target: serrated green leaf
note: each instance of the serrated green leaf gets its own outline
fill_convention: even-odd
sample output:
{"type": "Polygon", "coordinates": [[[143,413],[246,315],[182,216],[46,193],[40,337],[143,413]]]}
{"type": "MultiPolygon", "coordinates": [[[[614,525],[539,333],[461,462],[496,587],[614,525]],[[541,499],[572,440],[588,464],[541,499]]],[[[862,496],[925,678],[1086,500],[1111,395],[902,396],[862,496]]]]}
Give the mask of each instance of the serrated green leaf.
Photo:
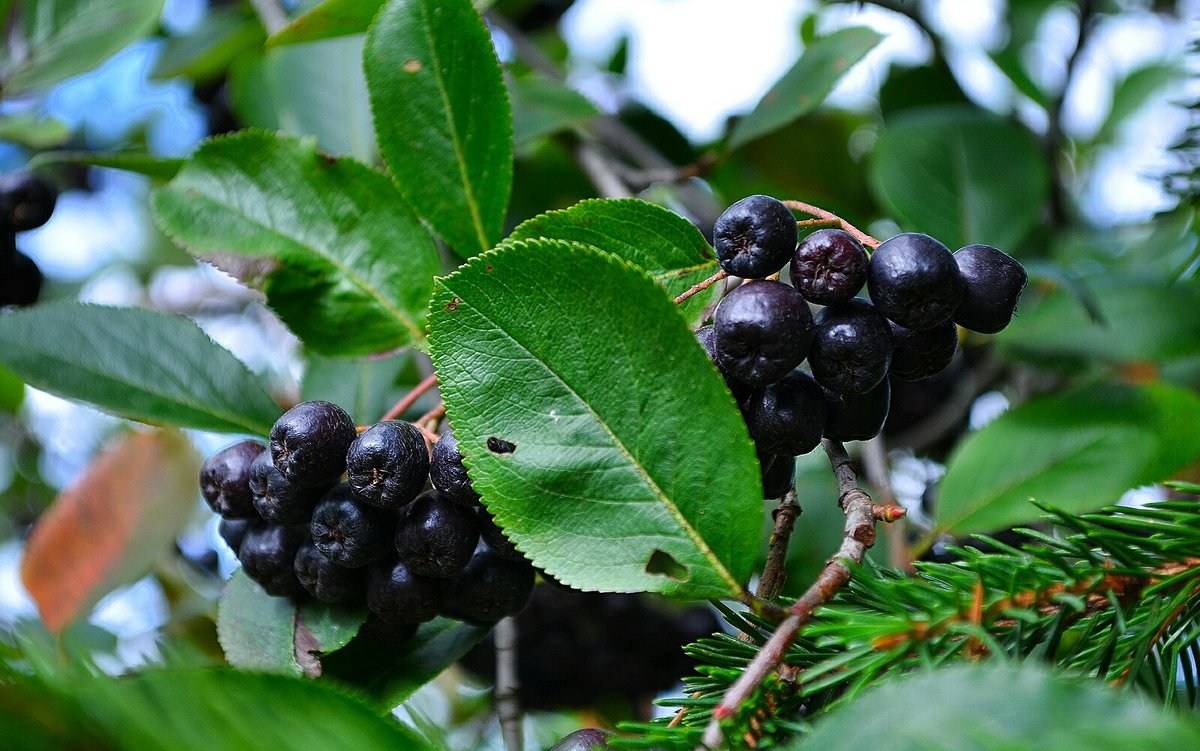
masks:
{"type": "Polygon", "coordinates": [[[962,665],[910,675],[885,683],[816,721],[814,733],[786,748],[831,751],[853,751],[883,745],[890,751],[929,751],[933,749],[970,749],[974,751],[1010,751],[1039,748],[1060,751],[1176,751],[1200,746],[1200,726],[1191,715],[1175,715],[1129,692],[1121,692],[1092,680],[1058,675],[1031,663],[1017,665],[994,661],[982,664],[962,665]]]}
{"type": "Polygon", "coordinates": [[[335,652],[348,644],[355,636],[369,614],[364,603],[354,607],[310,601],[297,608],[295,623],[295,645],[298,659],[307,654],[307,659],[315,660],[319,669],[319,659],[324,655],[335,652]]]}
{"type": "Polygon", "coordinates": [[[40,152],[29,161],[29,169],[35,169],[44,165],[65,164],[78,164],[122,170],[139,174],[158,180],[168,180],[174,177],[185,163],[184,159],[161,157],[143,151],[123,151],[104,153],[77,151],[40,152]]]}
{"type": "Polygon", "coordinates": [[[269,303],[312,350],[329,355],[360,355],[395,349],[422,339],[426,305],[439,261],[431,238],[407,208],[386,176],[350,159],[333,159],[316,151],[312,143],[250,130],[231,137],[213,139],[202,146],[175,179],[153,195],[154,214],[165,231],[196,255],[227,253],[270,261],[261,283],[269,303]]]}
{"type": "Polygon", "coordinates": [[[717,372],[668,298],[649,276],[617,258],[582,245],[548,240],[509,243],[470,262],[438,283],[431,305],[431,351],[448,414],[476,488],[516,545],[538,565],[566,584],[589,590],[652,591],[690,599],[737,595],[756,557],[762,510],[758,469],[743,421],[717,372]]]}
{"type": "Polygon", "coordinates": [[[241,669],[283,674],[300,675],[302,671],[296,660],[294,641],[296,608],[289,599],[269,595],[239,568],[226,584],[218,606],[217,629],[218,639],[229,663],[241,669]]]}
{"type": "Polygon", "coordinates": [[[198,27],[183,35],[169,38],[155,64],[151,78],[166,79],[182,76],[196,82],[208,82],[224,76],[233,60],[243,53],[260,48],[266,38],[262,23],[248,8],[235,6],[223,8],[213,8],[208,11],[198,27]]]}
{"type": "Polygon", "coordinates": [[[873,30],[863,27],[855,27],[840,30],[828,36],[820,38],[808,45],[797,62],[777,81],[752,111],[736,125],[730,139],[729,149],[733,150],[755,139],[782,127],[817,108],[825,99],[845,73],[881,41],[882,36],[873,30]]]}
{"type": "Polygon", "coordinates": [[[73,302],[55,302],[0,316],[0,363],[32,385],[63,397],[85,401],[119,416],[138,421],[222,432],[267,434],[280,411],[261,384],[233,355],[213,342],[198,326],[184,318],[143,309],[107,307],[73,302]]]}
{"type": "Polygon", "coordinates": [[[34,0],[22,4],[20,20],[21,43],[5,45],[4,59],[0,59],[0,87],[6,97],[44,87],[95,68],[127,45],[151,32],[157,23],[163,7],[163,0],[34,0]],[[18,57],[12,57],[18,51],[24,52],[18,57]]]}
{"type": "Polygon", "coordinates": [[[275,47],[349,35],[365,33],[384,0],[323,0],[267,39],[267,47],[275,47]]]}
{"type": "Polygon", "coordinates": [[[1083,512],[1114,503],[1127,489],[1169,478],[1170,474],[1200,458],[1200,436],[1194,427],[1200,423],[1200,397],[1188,390],[1162,385],[1138,387],[1101,385],[1037,400],[1011,410],[962,442],[949,460],[939,495],[937,532],[989,532],[1038,518],[1038,511],[1030,502],[1035,500],[1069,512],[1083,512]]]}
{"type": "Polygon", "coordinates": [[[564,84],[532,76],[509,79],[508,89],[512,104],[514,145],[521,146],[540,137],[567,130],[598,116],[599,112],[587,98],[564,84]]]}
{"type": "Polygon", "coordinates": [[[889,209],[905,228],[930,234],[952,249],[972,243],[984,243],[1005,249],[1015,248],[1041,220],[1041,212],[1049,193],[1049,173],[1035,140],[1026,130],[1002,118],[966,107],[932,107],[910,109],[897,115],[877,140],[869,166],[870,185],[879,202],[889,209]]]}
{"type": "Polygon", "coordinates": [[[380,12],[367,35],[364,64],[380,149],[407,203],[462,255],[472,255],[488,248],[499,239],[512,185],[512,118],[499,65],[487,28],[469,0],[391,0],[380,12]]]}
{"type": "Polygon", "coordinates": [[[61,121],[50,118],[43,118],[31,113],[17,113],[0,117],[0,141],[18,144],[33,150],[52,148],[60,145],[69,140],[71,133],[70,127],[61,121]]]}
{"type": "MultiPolygon", "coordinates": [[[[667,209],[638,199],[591,199],[583,201],[568,209],[549,212],[530,219],[518,226],[509,237],[514,240],[554,239],[584,244],[618,256],[642,268],[664,287],[672,299],[716,272],[718,267],[714,252],[698,229],[686,219],[667,209]]],[[[680,306],[689,321],[696,322],[718,290],[711,293],[696,295],[680,306]]]]}

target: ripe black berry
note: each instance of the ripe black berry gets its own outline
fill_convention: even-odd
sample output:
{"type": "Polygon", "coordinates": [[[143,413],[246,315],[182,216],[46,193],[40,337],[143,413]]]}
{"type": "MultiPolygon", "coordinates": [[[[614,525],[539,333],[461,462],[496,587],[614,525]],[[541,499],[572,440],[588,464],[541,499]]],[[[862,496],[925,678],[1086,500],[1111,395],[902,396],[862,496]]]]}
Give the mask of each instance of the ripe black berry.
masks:
{"type": "Polygon", "coordinates": [[[311,518],[312,512],[328,490],[328,486],[308,488],[298,488],[290,484],[273,464],[270,453],[265,451],[257,456],[249,469],[249,485],[252,495],[254,508],[263,519],[273,524],[287,526],[307,523],[311,518]]]}
{"type": "Polygon", "coordinates": [[[413,573],[406,563],[394,558],[389,558],[370,567],[367,574],[367,604],[370,611],[386,622],[401,625],[422,623],[436,616],[450,582],[446,580],[423,577],[413,573]]]}
{"type": "Polygon", "coordinates": [[[433,486],[458,502],[470,506],[479,505],[479,496],[474,490],[458,449],[458,443],[452,429],[446,428],[441,434],[431,451],[429,463],[429,473],[433,486]]]}
{"type": "Polygon", "coordinates": [[[751,281],[738,287],[721,302],[714,316],[714,341],[717,363],[724,372],[745,383],[760,386],[777,381],[802,362],[809,352],[813,329],[812,315],[801,293],[789,285],[770,280],[751,281]]]}
{"type": "Polygon", "coordinates": [[[808,357],[813,376],[824,387],[844,393],[865,393],[885,378],[892,357],[892,343],[887,322],[870,303],[856,299],[821,309],[815,318],[813,344],[808,357]]]}
{"type": "Polygon", "coordinates": [[[242,542],[248,529],[251,527],[255,520],[249,519],[235,519],[221,518],[218,527],[218,533],[236,556],[239,552],[242,542]]]}
{"type": "Polygon", "coordinates": [[[363,504],[356,500],[348,484],[343,483],[330,490],[313,511],[310,528],[314,544],[321,553],[338,565],[348,568],[357,568],[382,559],[392,551],[395,520],[392,513],[363,504]]]}
{"type": "Polygon", "coordinates": [[[552,746],[548,751],[598,751],[608,748],[608,740],[611,734],[604,730],[593,728],[585,728],[573,732],[565,736],[552,746]]]}
{"type": "Polygon", "coordinates": [[[729,207],[715,222],[713,232],[714,246],[721,268],[731,275],[749,278],[762,278],[779,270],[788,260],[795,248],[798,234],[795,216],[781,201],[765,195],[752,195],[738,201],[729,207]]]}
{"type": "Polygon", "coordinates": [[[824,432],[825,437],[836,441],[868,440],[876,436],[881,431],[889,413],[891,391],[889,379],[885,378],[876,386],[864,394],[844,394],[826,389],[824,391],[827,408],[824,432]]]}
{"type": "Polygon", "coordinates": [[[905,381],[915,381],[925,379],[943,371],[950,365],[958,346],[958,331],[954,321],[948,321],[936,327],[922,331],[911,330],[889,321],[893,350],[890,372],[896,378],[905,381]]]}
{"type": "Polygon", "coordinates": [[[337,481],[345,470],[347,450],[356,437],[355,423],[340,406],[325,401],[309,401],[297,405],[282,415],[273,426],[270,433],[270,448],[273,462],[290,484],[299,487],[327,486],[337,481]]]}
{"type": "Polygon", "coordinates": [[[376,424],[353,440],[346,454],[346,466],[350,485],[359,499],[368,504],[382,508],[397,509],[413,500],[422,489],[429,474],[430,462],[423,435],[417,427],[403,420],[392,420],[376,424]]]}
{"type": "Polygon", "coordinates": [[[507,537],[499,526],[495,523],[494,518],[485,508],[481,507],[477,510],[477,517],[481,539],[494,553],[500,557],[515,561],[522,561],[526,560],[524,556],[507,537]]]}
{"type": "Polygon", "coordinates": [[[810,375],[800,370],[794,370],[778,382],[766,387],[751,398],[746,413],[750,435],[760,449],[774,454],[795,456],[807,453],[819,444],[825,422],[826,406],[821,388],[810,375]]]}
{"type": "Polygon", "coordinates": [[[703,347],[721,375],[734,399],[739,403],[743,402],[751,393],[752,387],[729,375],[721,366],[717,360],[714,329],[712,324],[696,329],[695,335],[698,341],[703,347]]]}
{"type": "Polygon", "coordinates": [[[307,592],[317,600],[328,603],[344,603],[360,601],[365,591],[366,579],[364,569],[350,569],[339,566],[324,556],[316,547],[310,539],[299,548],[294,559],[294,572],[299,582],[307,592]]]}
{"type": "Polygon", "coordinates": [[[18,250],[13,249],[8,260],[0,260],[0,307],[11,305],[16,306],[31,306],[39,298],[44,276],[33,259],[18,250]]]}
{"type": "Polygon", "coordinates": [[[777,499],[785,495],[792,487],[795,475],[795,457],[784,455],[777,456],[769,454],[759,460],[769,459],[761,465],[761,477],[764,499],[777,499]]]}
{"type": "Polygon", "coordinates": [[[257,518],[250,487],[250,468],[255,459],[266,450],[258,441],[246,440],[227,447],[207,459],[202,466],[199,477],[201,493],[211,509],[225,518],[257,518]]]}
{"type": "Polygon", "coordinates": [[[954,321],[964,327],[980,333],[990,334],[998,332],[1007,326],[1014,312],[1021,293],[1028,281],[1027,273],[1020,263],[1000,250],[986,245],[970,245],[956,251],[953,256],[966,287],[966,292],[958,308],[954,313],[954,321]]]}
{"type": "Polygon", "coordinates": [[[16,173],[0,177],[0,225],[5,225],[18,232],[33,229],[46,223],[52,214],[56,201],[57,193],[48,183],[28,173],[16,173]]]}
{"type": "Polygon", "coordinates": [[[497,555],[485,542],[481,541],[468,564],[452,585],[442,606],[442,612],[448,616],[462,620],[480,623],[490,623],[520,612],[528,602],[534,588],[535,574],[532,565],[526,561],[517,561],[497,555]]]}
{"type": "Polygon", "coordinates": [[[302,597],[305,591],[296,577],[293,564],[296,554],[307,538],[307,530],[303,527],[285,527],[260,522],[252,525],[243,538],[238,556],[247,575],[262,586],[267,593],[278,596],[302,597]]]}
{"type": "Polygon", "coordinates": [[[823,305],[828,305],[847,301],[855,297],[866,282],[869,259],[864,248],[855,238],[845,231],[836,229],[821,229],[807,236],[798,245],[792,258],[790,268],[791,283],[811,302],[823,305]]]}
{"type": "Polygon", "coordinates": [[[930,236],[918,233],[904,233],[891,238],[879,245],[871,256],[867,282],[871,300],[883,315],[905,327],[917,330],[928,329],[950,320],[963,298],[965,285],[953,256],[945,246],[930,236]]]}
{"type": "Polygon", "coordinates": [[[474,509],[454,501],[447,495],[436,489],[422,494],[401,511],[396,529],[395,544],[399,556],[414,573],[423,576],[452,579],[460,573],[471,557],[479,538],[479,526],[474,509]]]}

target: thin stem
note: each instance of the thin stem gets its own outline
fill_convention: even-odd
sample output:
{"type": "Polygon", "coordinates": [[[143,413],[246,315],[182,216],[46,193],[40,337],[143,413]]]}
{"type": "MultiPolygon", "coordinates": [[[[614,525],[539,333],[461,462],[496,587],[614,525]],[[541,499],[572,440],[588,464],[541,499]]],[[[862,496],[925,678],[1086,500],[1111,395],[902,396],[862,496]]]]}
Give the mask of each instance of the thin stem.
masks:
{"type": "Polygon", "coordinates": [[[1066,98],[1072,85],[1083,50],[1088,42],[1098,4],[1093,0],[1081,0],[1079,7],[1078,29],[1074,48],[1068,59],[1062,88],[1049,104],[1047,112],[1047,127],[1043,142],[1043,148],[1046,159],[1051,168],[1051,186],[1049,206],[1050,221],[1053,226],[1060,226],[1066,223],[1066,214],[1067,192],[1062,173],[1059,168],[1059,151],[1065,136],[1062,127],[1062,115],[1066,98]]]}
{"type": "Polygon", "coordinates": [[[523,750],[522,717],[518,694],[519,686],[517,667],[517,647],[518,631],[515,617],[510,616],[503,619],[496,624],[494,631],[496,655],[496,683],[494,692],[497,712],[506,751],[519,751],[523,750]]]}
{"type": "Polygon", "coordinates": [[[729,275],[724,270],[720,270],[712,276],[694,285],[674,299],[674,304],[680,304],[696,294],[706,289],[715,283],[724,279],[729,275]]]}
{"type": "Polygon", "coordinates": [[[769,601],[778,597],[786,582],[787,575],[785,563],[791,535],[797,518],[801,511],[793,486],[784,494],[774,512],[774,527],[770,537],[767,558],[757,587],[756,596],[769,601]]]}
{"type": "Polygon", "coordinates": [[[439,401],[439,403],[414,421],[414,423],[422,426],[436,433],[436,423],[446,414],[446,408],[444,402],[439,401]]]}
{"type": "Polygon", "coordinates": [[[379,421],[393,420],[399,417],[410,408],[427,392],[437,384],[437,376],[436,373],[427,377],[415,386],[389,410],[379,421]]]}
{"type": "MultiPolygon", "coordinates": [[[[898,505],[891,487],[887,464],[886,447],[882,433],[865,442],[863,446],[863,464],[868,481],[882,505],[881,514],[886,517],[893,508],[903,512],[898,505]]],[[[904,526],[890,524],[884,529],[888,540],[888,562],[890,566],[911,572],[912,560],[904,526]]],[[[876,516],[881,521],[891,521],[892,519],[876,516]]]]}
{"type": "Polygon", "coordinates": [[[575,153],[576,160],[603,198],[632,198],[634,194],[612,165],[612,160],[591,144],[585,143],[579,146],[575,153]]]}
{"type": "Polygon", "coordinates": [[[289,21],[287,13],[279,0],[250,0],[250,4],[254,9],[269,36],[274,34],[287,25],[289,21]]]}
{"type": "Polygon", "coordinates": [[[864,245],[873,249],[879,246],[880,241],[860,230],[836,214],[812,205],[803,202],[792,200],[786,200],[782,202],[791,209],[800,211],[826,221],[835,223],[864,245]]]}

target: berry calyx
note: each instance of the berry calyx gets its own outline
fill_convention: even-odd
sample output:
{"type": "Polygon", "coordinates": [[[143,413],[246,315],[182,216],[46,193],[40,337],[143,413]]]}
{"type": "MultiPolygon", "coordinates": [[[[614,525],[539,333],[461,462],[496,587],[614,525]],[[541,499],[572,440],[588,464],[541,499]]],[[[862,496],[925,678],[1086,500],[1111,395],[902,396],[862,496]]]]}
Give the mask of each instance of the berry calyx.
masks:
{"type": "Polygon", "coordinates": [[[340,406],[324,401],[309,401],[297,405],[283,414],[270,430],[270,449],[273,462],[288,482],[297,487],[329,486],[337,481],[346,469],[347,450],[356,437],[355,423],[340,406]]]}
{"type": "Polygon", "coordinates": [[[811,233],[800,242],[793,255],[790,267],[791,282],[810,302],[827,305],[848,301],[856,296],[866,282],[869,259],[863,246],[847,232],[837,229],[823,229],[811,233]]]}
{"type": "Polygon", "coordinates": [[[1014,314],[1018,300],[1028,281],[1028,276],[1023,266],[1010,256],[991,246],[977,244],[964,247],[954,253],[953,257],[965,284],[965,292],[962,301],[954,313],[954,321],[965,328],[985,334],[997,333],[1006,327],[1014,314]]]}
{"type": "Polygon", "coordinates": [[[814,335],[809,361],[813,376],[823,387],[843,393],[856,394],[868,392],[886,377],[892,356],[892,343],[887,322],[871,303],[856,299],[821,309],[814,320],[814,335]]]}
{"type": "Polygon", "coordinates": [[[748,278],[762,278],[774,273],[787,263],[795,248],[798,234],[796,220],[790,209],[777,199],[763,195],[752,195],[738,201],[725,210],[714,224],[713,233],[714,246],[720,266],[730,275],[748,278]]]}
{"type": "Polygon", "coordinates": [[[799,291],[789,285],[773,280],[751,281],[738,287],[721,302],[714,315],[713,334],[716,360],[720,369],[744,383],[757,386],[776,382],[801,363],[809,353],[813,332],[813,318],[806,302],[799,291]]]}
{"type": "Polygon", "coordinates": [[[212,510],[226,518],[257,518],[250,483],[251,466],[258,456],[265,452],[265,446],[257,441],[245,440],[227,447],[208,458],[202,466],[199,477],[201,494],[212,510]]]}
{"type": "Polygon", "coordinates": [[[929,329],[950,320],[964,296],[965,284],[952,254],[944,245],[928,235],[917,233],[902,233],[882,242],[872,254],[868,270],[867,284],[871,300],[883,315],[905,327],[917,330],[929,329]]]}
{"type": "Polygon", "coordinates": [[[349,484],[359,500],[379,508],[397,509],[413,500],[422,489],[430,470],[430,461],[423,435],[417,427],[403,420],[391,420],[376,424],[353,440],[346,453],[346,466],[349,484]]]}

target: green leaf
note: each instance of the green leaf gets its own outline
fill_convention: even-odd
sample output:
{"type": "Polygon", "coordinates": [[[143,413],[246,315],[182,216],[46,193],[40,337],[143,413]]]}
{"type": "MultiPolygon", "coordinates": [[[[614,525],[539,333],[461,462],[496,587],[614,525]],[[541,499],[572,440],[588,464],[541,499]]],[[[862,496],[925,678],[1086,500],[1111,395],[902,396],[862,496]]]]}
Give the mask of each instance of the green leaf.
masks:
{"type": "Polygon", "coordinates": [[[1093,141],[1100,144],[1114,142],[1122,125],[1148,101],[1167,86],[1183,77],[1184,73],[1178,65],[1164,64],[1152,64],[1134,70],[1116,84],[1109,113],[1093,141]]]}
{"type": "Polygon", "coordinates": [[[392,0],[383,8],[367,35],[364,63],[380,148],[407,203],[462,255],[472,255],[488,248],[500,237],[512,184],[512,120],[502,76],[487,28],[469,0],[392,0]]]}
{"type": "Polygon", "coordinates": [[[266,434],[280,412],[260,381],[230,353],[213,342],[198,326],[184,318],[143,309],[117,308],[71,302],[54,302],[0,317],[0,363],[31,385],[64,397],[84,401],[122,417],[154,424],[165,424],[222,432],[266,434]]]}
{"type": "Polygon", "coordinates": [[[356,360],[334,359],[315,356],[309,357],[301,387],[301,400],[326,400],[342,406],[359,425],[369,425],[377,421],[408,390],[401,385],[411,387],[419,379],[401,378],[405,370],[415,371],[413,359],[407,352],[396,356],[379,359],[356,360]]]}
{"type": "Polygon", "coordinates": [[[157,79],[184,77],[196,82],[209,82],[224,76],[232,62],[243,53],[260,48],[266,38],[262,22],[245,8],[234,6],[225,8],[214,8],[209,10],[197,28],[184,35],[169,38],[158,58],[151,76],[157,79]]]}
{"type": "Polygon", "coordinates": [[[218,609],[217,626],[218,638],[229,664],[241,669],[275,673],[300,675],[302,671],[296,660],[294,639],[295,627],[295,605],[286,598],[270,596],[242,570],[238,568],[227,583],[221,597],[218,609]]]}
{"type": "Polygon", "coordinates": [[[74,151],[43,152],[36,155],[28,162],[31,170],[42,166],[60,164],[78,164],[122,170],[139,174],[158,180],[168,180],[174,177],[185,164],[185,160],[177,158],[158,157],[148,152],[131,150],[105,153],[74,151]]]}
{"type": "Polygon", "coordinates": [[[817,108],[827,97],[844,74],[881,41],[881,35],[865,27],[855,27],[840,30],[828,36],[817,39],[805,49],[798,61],[777,81],[752,111],[736,125],[730,139],[729,149],[733,150],[755,139],[782,127],[817,108]]]}
{"type": "Polygon", "coordinates": [[[475,487],[519,549],[560,581],[587,590],[650,591],[691,598],[725,597],[739,593],[757,554],[762,508],[757,466],[744,424],[721,378],[670,301],[650,277],[621,260],[579,244],[532,240],[507,244],[476,259],[438,283],[431,305],[431,352],[450,419],[475,487]]]}
{"type": "Polygon", "coordinates": [[[56,147],[69,140],[71,133],[69,126],[58,120],[40,117],[31,113],[18,113],[0,117],[0,141],[18,144],[32,150],[38,150],[56,147]]]}
{"type": "Polygon", "coordinates": [[[32,0],[22,4],[20,21],[21,43],[6,43],[4,57],[0,62],[0,85],[6,98],[50,85],[95,68],[129,44],[151,32],[157,23],[163,7],[163,0],[32,0]]]}
{"type": "Polygon", "coordinates": [[[309,601],[297,608],[295,614],[294,644],[296,661],[307,675],[316,677],[323,673],[322,657],[345,647],[356,635],[369,615],[365,604],[352,607],[309,601]]]}
{"type": "Polygon", "coordinates": [[[1171,751],[1200,747],[1200,728],[1193,715],[1175,715],[1133,693],[1117,691],[1096,681],[1059,675],[1033,664],[1011,664],[995,661],[981,664],[963,665],[905,676],[880,685],[818,720],[813,733],[787,748],[829,751],[854,751],[881,745],[891,751],[929,751],[933,749],[969,749],[973,751],[1014,751],[1018,749],[1053,749],[1057,751],[1171,751]]]}
{"type": "Polygon", "coordinates": [[[1005,414],[962,442],[951,457],[940,489],[937,532],[989,532],[1038,518],[1031,499],[1070,512],[1083,512],[1114,503],[1127,489],[1163,480],[1200,457],[1200,436],[1194,427],[1200,423],[1200,396],[1184,389],[1162,385],[1140,387],[1103,385],[1032,401],[1005,414]]]}
{"type": "Polygon", "coordinates": [[[6,369],[0,367],[0,410],[8,414],[15,415],[23,402],[25,389],[25,384],[20,378],[6,369]]]}
{"type": "MultiPolygon", "coordinates": [[[[517,227],[509,238],[516,240],[553,239],[583,244],[614,254],[642,268],[664,287],[672,299],[719,269],[714,252],[702,234],[692,223],[668,209],[637,199],[594,199],[583,201],[568,209],[549,212],[530,219],[517,227]]],[[[695,322],[717,292],[695,295],[680,307],[690,321],[695,322]]]]}
{"type": "Polygon", "coordinates": [[[906,229],[929,233],[953,249],[972,243],[985,243],[1005,249],[1015,248],[1039,222],[1049,190],[1049,173],[1036,143],[1027,131],[1000,117],[961,107],[917,108],[898,114],[877,141],[869,167],[870,186],[881,204],[888,208],[906,229]]]}
{"type": "Polygon", "coordinates": [[[364,33],[383,4],[383,0],[323,0],[267,39],[267,47],[274,47],[313,41],[330,38],[364,33]]]}
{"type": "Polygon", "coordinates": [[[514,145],[520,146],[547,135],[570,129],[587,121],[599,114],[596,108],[587,98],[563,84],[532,76],[509,79],[508,89],[512,104],[514,145]]]}
{"type": "MultiPolygon", "coordinates": [[[[268,261],[261,283],[269,303],[312,350],[330,355],[359,355],[395,349],[422,340],[426,305],[439,262],[431,237],[407,209],[387,177],[351,159],[333,159],[316,151],[312,143],[248,130],[232,137],[214,139],[203,145],[175,179],[154,194],[153,204],[160,227],[194,254],[225,253],[268,261]]],[[[238,258],[225,256],[215,260],[229,268],[238,258]]]]}

